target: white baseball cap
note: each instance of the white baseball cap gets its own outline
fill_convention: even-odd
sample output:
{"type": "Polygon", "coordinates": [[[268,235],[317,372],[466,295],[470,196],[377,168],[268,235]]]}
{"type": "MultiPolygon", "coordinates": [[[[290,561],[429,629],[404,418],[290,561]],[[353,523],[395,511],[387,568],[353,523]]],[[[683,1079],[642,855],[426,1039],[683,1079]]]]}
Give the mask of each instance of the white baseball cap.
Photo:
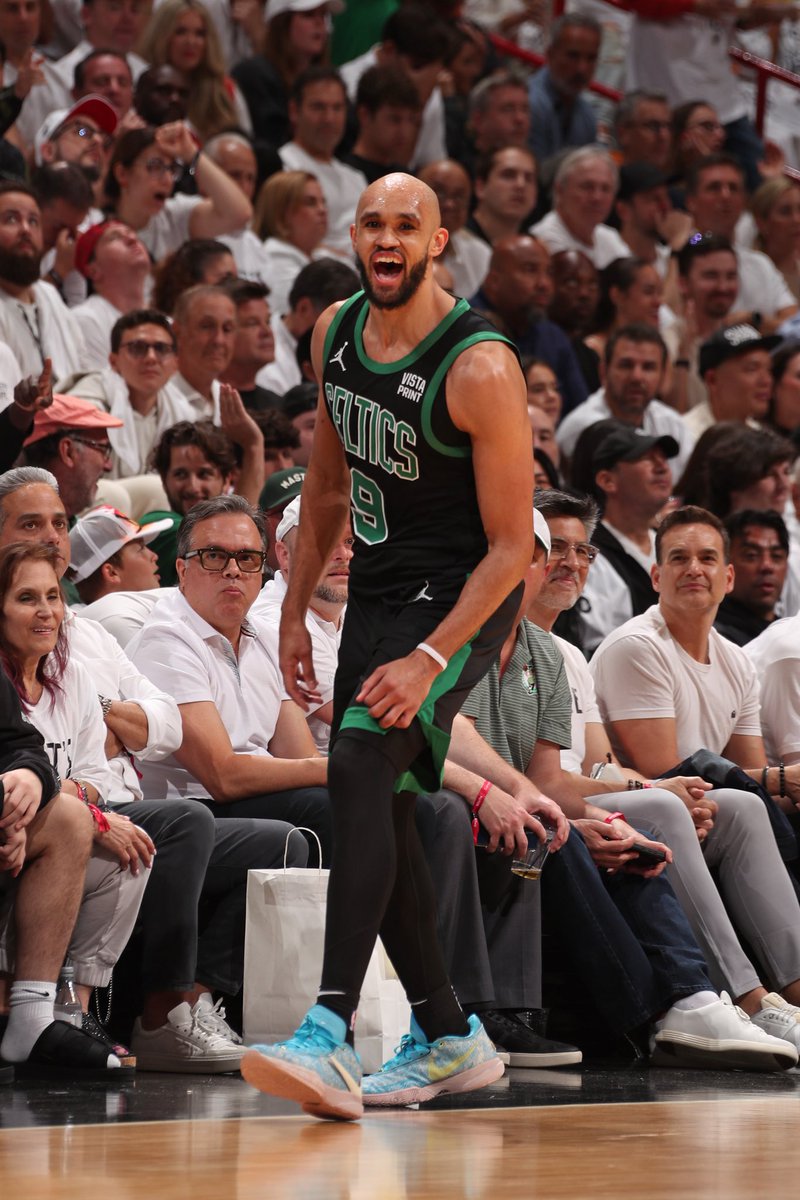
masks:
{"type": "Polygon", "coordinates": [[[162,532],[174,526],[172,520],[168,518],[143,526],[110,506],[100,506],[79,518],[69,533],[71,552],[69,576],[72,581],[79,582],[88,578],[114,554],[130,542],[141,539],[147,545],[162,532]]]}
{"type": "MultiPolygon", "coordinates": [[[[306,12],[321,7],[326,0],[268,0],[263,18],[268,22],[278,15],[285,12],[306,12]]],[[[343,11],[345,7],[343,0],[327,0],[327,9],[332,13],[338,13],[343,11]]]]}
{"type": "Polygon", "coordinates": [[[535,538],[546,551],[548,558],[551,550],[551,537],[549,527],[545,517],[538,509],[534,508],[533,512],[534,520],[534,530],[535,538]]]}
{"type": "Polygon", "coordinates": [[[301,496],[297,496],[286,507],[283,512],[282,518],[276,529],[275,538],[279,541],[283,541],[288,533],[299,525],[301,496]]]}
{"type": "Polygon", "coordinates": [[[37,165],[42,165],[41,151],[44,144],[51,141],[60,128],[70,119],[83,115],[92,118],[101,130],[110,136],[115,133],[118,122],[118,118],[113,106],[100,94],[91,94],[80,98],[71,108],[51,111],[40,126],[34,138],[35,161],[37,165]]]}

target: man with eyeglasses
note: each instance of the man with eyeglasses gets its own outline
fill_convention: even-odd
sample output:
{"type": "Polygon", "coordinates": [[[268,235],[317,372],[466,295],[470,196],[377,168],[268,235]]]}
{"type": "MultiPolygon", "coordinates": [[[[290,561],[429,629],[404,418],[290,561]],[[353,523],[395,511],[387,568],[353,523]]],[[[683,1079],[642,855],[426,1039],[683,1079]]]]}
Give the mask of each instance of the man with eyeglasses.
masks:
{"type": "Polygon", "coordinates": [[[183,744],[175,753],[157,763],[144,763],[142,785],[145,796],[189,797],[207,806],[216,817],[276,818],[313,829],[320,836],[324,864],[330,860],[331,822],[326,783],[328,762],[318,754],[302,710],[288,697],[258,617],[248,616],[261,588],[265,558],[265,529],[263,513],[235,494],[200,502],[185,517],[178,534],[178,591],[160,600],[127,651],[139,669],[177,701],[183,725],[183,744]]]}
{"type": "Polygon", "coordinates": [[[187,400],[168,384],[177,367],[175,340],[169,320],[157,310],[141,307],[132,310],[116,320],[107,339],[104,365],[88,372],[81,372],[63,381],[65,389],[120,419],[122,425],[109,433],[113,451],[110,475],[112,479],[126,479],[147,473],[151,452],[162,433],[179,421],[194,420],[194,414],[187,400]]]}
{"type": "Polygon", "coordinates": [[[43,244],[41,212],[33,191],[25,184],[14,181],[0,181],[0,338],[12,352],[23,376],[40,376],[47,358],[51,360],[55,380],[81,368],[85,345],[79,324],[54,287],[40,279],[43,244]]]}
{"type": "Polygon", "coordinates": [[[662,172],[669,169],[672,144],[672,126],[670,106],[663,93],[640,90],[626,93],[619,102],[614,117],[613,127],[615,139],[621,155],[620,165],[645,163],[662,172]]]}
{"type": "MultiPolygon", "coordinates": [[[[582,612],[582,647],[587,654],[592,653],[604,637],[633,616],[646,611],[656,600],[649,573],[655,559],[655,519],[671,495],[673,478],[669,463],[678,453],[678,443],[670,435],[654,436],[618,421],[603,421],[590,460],[590,491],[602,504],[603,516],[591,539],[600,553],[584,592],[586,606],[582,612]]],[[[586,551],[588,564],[596,556],[590,551],[586,551]]]]}
{"type": "Polygon", "coordinates": [[[24,443],[25,465],[47,469],[55,476],[63,504],[69,518],[73,519],[94,501],[99,479],[110,470],[112,452],[109,431],[124,424],[119,418],[100,411],[94,405],[73,396],[60,394],[55,397],[52,406],[36,413],[33,430],[24,443]]]}
{"type": "Polygon", "coordinates": [[[66,108],[58,108],[49,113],[38,130],[33,146],[36,164],[66,162],[79,166],[93,188],[96,205],[100,208],[104,202],[103,183],[108,166],[109,157],[118,121],[117,114],[107,100],[100,96],[89,95],[66,108]]]}

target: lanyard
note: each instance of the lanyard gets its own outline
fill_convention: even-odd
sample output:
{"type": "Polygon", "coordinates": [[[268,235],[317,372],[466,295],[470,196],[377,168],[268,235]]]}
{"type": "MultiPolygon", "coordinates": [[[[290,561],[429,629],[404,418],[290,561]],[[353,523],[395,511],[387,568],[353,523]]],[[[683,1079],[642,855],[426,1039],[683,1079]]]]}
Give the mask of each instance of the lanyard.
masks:
{"type": "Polygon", "coordinates": [[[43,370],[46,355],[41,338],[39,310],[37,305],[27,306],[18,301],[18,306],[22,315],[25,324],[31,336],[37,347],[40,358],[40,364],[43,370]],[[29,316],[29,307],[32,311],[34,316],[33,322],[29,316]]]}

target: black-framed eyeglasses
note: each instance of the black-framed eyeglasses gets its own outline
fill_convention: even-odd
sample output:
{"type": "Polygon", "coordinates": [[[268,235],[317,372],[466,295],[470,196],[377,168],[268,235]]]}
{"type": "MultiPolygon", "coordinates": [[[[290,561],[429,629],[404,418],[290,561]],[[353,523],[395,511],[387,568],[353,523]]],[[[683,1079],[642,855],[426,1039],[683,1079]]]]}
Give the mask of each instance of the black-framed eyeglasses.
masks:
{"type": "Polygon", "coordinates": [[[577,542],[559,537],[551,537],[551,543],[550,558],[566,558],[571,550],[574,551],[580,565],[587,566],[594,562],[600,552],[596,547],[586,542],[577,542]]]}
{"type": "Polygon", "coordinates": [[[244,573],[255,573],[263,570],[266,556],[265,552],[247,549],[231,552],[219,547],[214,546],[190,550],[183,558],[187,561],[194,557],[198,557],[201,568],[209,572],[220,573],[225,570],[232,559],[236,561],[238,568],[244,573]]]}
{"type": "Polygon", "coordinates": [[[120,348],[126,350],[133,358],[144,359],[151,350],[157,357],[162,360],[176,353],[175,347],[171,342],[161,341],[149,341],[145,339],[134,339],[125,343],[121,343],[120,348]]]}
{"type": "Polygon", "coordinates": [[[183,170],[182,166],[175,162],[167,162],[157,157],[153,157],[146,160],[144,165],[147,172],[150,176],[165,175],[169,175],[175,183],[181,177],[183,170]]]}
{"type": "Polygon", "coordinates": [[[112,453],[112,446],[109,440],[100,441],[82,437],[74,434],[69,435],[71,441],[76,442],[95,450],[102,454],[104,458],[110,457],[112,453]]]}

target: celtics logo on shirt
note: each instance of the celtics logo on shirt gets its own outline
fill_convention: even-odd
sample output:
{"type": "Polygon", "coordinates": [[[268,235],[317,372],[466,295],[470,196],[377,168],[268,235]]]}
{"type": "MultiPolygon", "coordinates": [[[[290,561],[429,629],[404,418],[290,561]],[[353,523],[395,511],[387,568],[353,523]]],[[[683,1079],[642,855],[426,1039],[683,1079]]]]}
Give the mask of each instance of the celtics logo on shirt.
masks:
{"type": "Polygon", "coordinates": [[[531,660],[522,669],[522,681],[525,692],[529,695],[533,695],[537,691],[537,686],[534,666],[531,660]]]}

